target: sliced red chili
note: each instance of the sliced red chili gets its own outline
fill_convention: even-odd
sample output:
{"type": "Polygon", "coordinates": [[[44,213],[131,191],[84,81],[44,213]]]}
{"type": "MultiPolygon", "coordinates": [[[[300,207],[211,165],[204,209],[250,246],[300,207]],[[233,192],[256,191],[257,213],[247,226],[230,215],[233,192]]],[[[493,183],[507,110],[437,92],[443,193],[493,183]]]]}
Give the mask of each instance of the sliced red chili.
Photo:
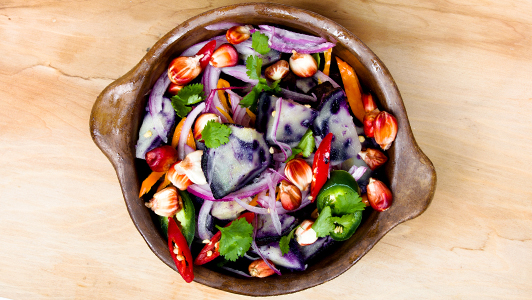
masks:
{"type": "Polygon", "coordinates": [[[331,132],[325,136],[325,137],[321,142],[316,152],[314,157],[312,169],[313,175],[311,183],[311,201],[313,202],[316,198],[320,190],[323,186],[327,180],[329,172],[330,160],[330,156],[332,140],[334,136],[331,132]]]}
{"type": "Polygon", "coordinates": [[[178,271],[186,282],[189,283],[194,279],[192,259],[192,255],[189,248],[186,240],[173,218],[169,216],[168,221],[168,244],[169,250],[176,266],[178,271]]]}
{"type": "MultiPolygon", "coordinates": [[[[208,263],[216,258],[220,255],[219,248],[219,241],[221,237],[221,231],[218,231],[203,248],[198,255],[194,261],[194,264],[198,265],[202,265],[208,263]]],[[[240,215],[236,220],[241,218],[245,218],[248,223],[252,223],[255,215],[253,212],[247,212],[240,215]]],[[[233,222],[229,222],[225,227],[229,226],[233,222]]]]}
{"type": "Polygon", "coordinates": [[[206,69],[205,68],[209,63],[211,57],[216,47],[216,40],[212,40],[199,50],[196,55],[204,54],[202,55],[204,55],[200,60],[200,65],[202,69],[206,69]]]}

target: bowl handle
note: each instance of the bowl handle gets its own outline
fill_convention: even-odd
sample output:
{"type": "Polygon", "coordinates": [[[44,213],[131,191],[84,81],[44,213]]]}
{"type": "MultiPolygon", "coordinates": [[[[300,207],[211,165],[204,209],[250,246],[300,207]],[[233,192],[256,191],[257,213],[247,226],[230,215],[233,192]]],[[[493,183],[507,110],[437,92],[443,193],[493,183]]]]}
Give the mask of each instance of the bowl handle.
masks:
{"type": "Polygon", "coordinates": [[[111,162],[118,174],[125,157],[134,157],[133,153],[132,140],[137,138],[131,135],[132,130],[131,115],[136,113],[135,104],[138,94],[139,84],[128,83],[126,76],[116,81],[105,89],[98,97],[92,108],[90,120],[90,129],[92,138],[96,144],[111,162]]]}

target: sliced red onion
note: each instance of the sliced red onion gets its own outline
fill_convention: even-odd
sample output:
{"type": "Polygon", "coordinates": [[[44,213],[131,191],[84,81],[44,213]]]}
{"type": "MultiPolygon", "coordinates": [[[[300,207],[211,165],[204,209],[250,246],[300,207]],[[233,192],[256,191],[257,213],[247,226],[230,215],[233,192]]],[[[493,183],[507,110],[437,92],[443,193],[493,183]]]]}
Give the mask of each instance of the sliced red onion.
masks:
{"type": "Polygon", "coordinates": [[[166,72],[163,73],[156,82],[151,91],[148,102],[148,108],[149,112],[153,118],[155,128],[158,134],[165,144],[167,141],[167,133],[164,128],[164,124],[162,124],[160,118],[155,117],[158,113],[162,112],[163,108],[163,96],[169,86],[171,82],[166,72]]]}
{"type": "Polygon", "coordinates": [[[197,116],[202,112],[205,107],[205,102],[202,102],[202,103],[198,105],[188,114],[183,126],[178,143],[178,158],[182,161],[185,157],[185,153],[184,146],[186,142],[189,132],[191,129],[197,116]]]}
{"type": "Polygon", "coordinates": [[[245,65],[235,65],[237,66],[227,67],[221,68],[221,71],[224,73],[242,81],[254,84],[255,86],[258,82],[258,80],[252,79],[251,80],[247,74],[247,69],[245,65]]]}
{"type": "Polygon", "coordinates": [[[310,35],[295,32],[268,25],[258,25],[262,33],[268,33],[272,35],[275,35],[287,42],[298,43],[298,42],[305,43],[310,43],[308,42],[317,43],[323,43],[328,41],[321,37],[310,35]]]}
{"type": "Polygon", "coordinates": [[[227,92],[230,98],[230,102],[233,116],[233,120],[236,124],[241,125],[245,127],[249,126],[250,118],[246,111],[246,108],[239,105],[240,102],[242,98],[237,94],[229,90],[227,92]]]}
{"type": "MultiPolygon", "coordinates": [[[[220,77],[221,69],[213,66],[209,64],[205,69],[203,75],[202,79],[202,83],[204,87],[204,91],[205,95],[211,95],[211,90],[216,89],[220,77]]],[[[212,97],[213,97],[212,102],[215,107],[223,108],[219,98],[218,93],[214,93],[212,97]]],[[[220,112],[216,110],[218,115],[220,115],[220,112]]],[[[225,117],[221,119],[226,119],[225,117]]]]}
{"type": "Polygon", "coordinates": [[[348,172],[354,177],[354,179],[358,181],[366,172],[368,169],[368,168],[363,166],[359,166],[353,165],[349,170],[348,172]]]}
{"type": "Polygon", "coordinates": [[[216,48],[220,46],[221,44],[226,43],[227,43],[227,40],[225,35],[220,35],[207,40],[196,44],[188,48],[184,51],[182,52],[180,56],[192,56],[196,55],[199,50],[209,42],[212,40],[216,40],[216,48]]]}
{"type": "Polygon", "coordinates": [[[340,87],[337,83],[328,76],[321,71],[319,69],[314,76],[315,79],[320,83],[326,82],[330,82],[334,88],[336,88],[340,87]]]}
{"type": "Polygon", "coordinates": [[[308,54],[322,52],[327,50],[335,46],[335,43],[328,42],[324,38],[303,34],[297,33],[272,26],[266,25],[259,25],[260,31],[269,37],[269,44],[270,48],[286,53],[290,53],[294,50],[299,53],[308,54]]]}
{"type": "Polygon", "coordinates": [[[254,228],[252,238],[252,243],[251,247],[277,275],[282,275],[280,271],[272,264],[271,264],[261,252],[259,248],[256,243],[256,237],[258,228],[257,221],[257,215],[255,215],[254,220],[253,218],[252,224],[254,228]]]}
{"type": "Polygon", "coordinates": [[[186,156],[191,153],[195,151],[194,149],[187,144],[184,145],[185,156],[186,156]]]}
{"type": "Polygon", "coordinates": [[[246,277],[250,278],[253,277],[248,274],[242,271],[231,268],[225,266],[221,266],[221,268],[230,272],[246,277]]]}
{"type": "Polygon", "coordinates": [[[249,211],[253,212],[257,214],[268,214],[270,213],[267,208],[265,208],[254,206],[247,204],[243,201],[237,198],[233,201],[235,201],[244,208],[249,211]]]}
{"type": "Polygon", "coordinates": [[[317,101],[317,97],[313,94],[311,96],[309,95],[296,92],[281,88],[281,92],[280,93],[282,97],[293,100],[299,103],[313,103],[317,101]]]}
{"type": "Polygon", "coordinates": [[[240,23],[232,22],[227,21],[225,22],[220,22],[208,25],[204,27],[207,30],[213,31],[220,30],[226,30],[231,28],[235,26],[239,26],[243,24],[240,23]]]}
{"type": "Polygon", "coordinates": [[[258,55],[258,54],[254,49],[252,46],[252,41],[253,40],[249,39],[247,40],[235,45],[233,45],[239,54],[240,54],[245,57],[252,55],[258,55]]]}
{"type": "Polygon", "coordinates": [[[214,202],[206,200],[203,203],[199,212],[198,219],[198,236],[203,240],[209,240],[212,238],[213,234],[208,230],[207,225],[207,220],[211,210],[214,203],[214,202]]]}
{"type": "Polygon", "coordinates": [[[205,103],[205,107],[203,111],[203,113],[211,113],[215,114],[221,118],[222,123],[227,123],[228,121],[227,117],[224,116],[217,108],[214,102],[214,98],[217,97],[217,89],[212,89],[204,103],[205,103]]]}

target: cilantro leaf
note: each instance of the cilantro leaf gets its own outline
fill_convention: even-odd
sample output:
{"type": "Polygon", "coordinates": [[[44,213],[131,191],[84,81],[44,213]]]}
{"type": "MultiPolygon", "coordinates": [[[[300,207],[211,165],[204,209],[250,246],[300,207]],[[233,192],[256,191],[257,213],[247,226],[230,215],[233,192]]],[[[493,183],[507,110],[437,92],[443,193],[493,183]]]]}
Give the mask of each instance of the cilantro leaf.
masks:
{"type": "Polygon", "coordinates": [[[325,199],[324,205],[331,206],[333,213],[337,215],[342,214],[351,214],[357,211],[361,211],[365,209],[365,205],[362,201],[360,195],[356,192],[350,189],[346,189],[345,193],[339,193],[335,195],[330,195],[325,199]]]}
{"type": "Polygon", "coordinates": [[[264,34],[261,33],[257,31],[255,31],[252,35],[252,46],[254,50],[261,54],[267,54],[270,50],[268,43],[268,37],[264,34]]]}
{"type": "Polygon", "coordinates": [[[300,226],[298,226],[292,230],[288,235],[284,236],[281,237],[279,244],[279,246],[283,255],[283,256],[289,252],[290,251],[289,247],[289,243],[294,236],[295,232],[300,226]]]}
{"type": "Polygon", "coordinates": [[[220,254],[224,256],[228,260],[232,261],[236,261],[240,257],[244,255],[249,249],[251,247],[253,230],[253,226],[247,222],[245,218],[241,218],[234,221],[228,226],[223,228],[218,226],[216,226],[221,232],[221,238],[219,242],[219,248],[220,254]]]}
{"type": "Polygon", "coordinates": [[[292,148],[292,153],[287,159],[285,162],[285,163],[295,158],[298,154],[302,152],[302,150],[296,147],[294,148],[292,148]]]}
{"type": "Polygon", "coordinates": [[[192,109],[186,105],[195,104],[204,100],[205,98],[202,84],[196,83],[198,84],[190,84],[184,87],[179,91],[177,95],[173,96],[171,99],[172,105],[178,116],[182,118],[186,117],[192,109]]]}
{"type": "Polygon", "coordinates": [[[185,86],[180,90],[176,96],[181,99],[186,105],[190,105],[195,104],[204,100],[205,98],[204,92],[204,88],[203,84],[199,83],[195,83],[197,84],[190,84],[185,86]]]}
{"type": "Polygon", "coordinates": [[[246,65],[247,71],[246,73],[250,79],[258,80],[260,79],[262,63],[262,59],[257,56],[253,55],[250,55],[246,60],[246,65]]]}
{"type": "Polygon", "coordinates": [[[316,62],[319,69],[320,63],[320,59],[321,61],[320,55],[319,53],[315,53],[313,54],[312,55],[312,56],[316,62]]]}
{"type": "Polygon", "coordinates": [[[351,227],[356,220],[354,214],[346,214],[339,217],[333,217],[332,220],[335,224],[341,225],[343,228],[347,228],[351,227]]]}
{"type": "Polygon", "coordinates": [[[174,109],[177,115],[182,118],[186,117],[188,114],[192,109],[184,104],[179,98],[175,98],[177,97],[175,96],[171,98],[171,102],[174,109]]]}
{"type": "Polygon", "coordinates": [[[334,224],[334,220],[332,217],[331,209],[329,206],[325,206],[320,213],[318,217],[312,226],[312,228],[317,233],[315,234],[319,237],[323,237],[328,236],[330,232],[334,230],[335,226],[334,224]]]}
{"type": "Polygon", "coordinates": [[[231,133],[231,129],[226,125],[218,123],[214,120],[207,121],[207,123],[202,132],[202,137],[205,143],[206,147],[211,148],[216,148],[221,145],[226,144],[229,140],[229,136],[231,133]]]}
{"type": "Polygon", "coordinates": [[[315,139],[314,139],[312,130],[308,129],[296,147],[292,148],[292,154],[285,162],[285,163],[294,158],[295,158],[296,155],[301,153],[303,157],[309,157],[312,153],[314,151],[315,145],[315,139]]]}
{"type": "Polygon", "coordinates": [[[250,107],[255,103],[259,96],[259,93],[256,92],[255,88],[253,88],[250,92],[243,97],[239,105],[246,108],[250,107]]]}

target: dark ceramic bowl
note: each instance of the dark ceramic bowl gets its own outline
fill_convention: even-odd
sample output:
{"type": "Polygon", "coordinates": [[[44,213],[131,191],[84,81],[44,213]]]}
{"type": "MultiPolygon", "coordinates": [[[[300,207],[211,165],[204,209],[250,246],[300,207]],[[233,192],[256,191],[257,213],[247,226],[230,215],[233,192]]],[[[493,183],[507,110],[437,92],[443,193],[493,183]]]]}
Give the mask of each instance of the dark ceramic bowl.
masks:
{"type": "Polygon", "coordinates": [[[116,171],[131,218],[148,245],[157,256],[171,268],[176,269],[168,250],[166,241],[158,231],[143,200],[139,198],[140,179],[147,174],[139,174],[135,164],[135,146],[146,102],[146,95],[172,59],[189,46],[221,33],[204,29],[206,25],[227,21],[258,25],[266,23],[279,25],[298,31],[316,35],[337,42],[334,53],[353,66],[364,86],[370,89],[383,109],[396,116],[399,128],[396,140],[389,151],[389,160],[384,170],[394,196],[393,206],[385,212],[372,211],[351,239],[331,251],[325,258],[309,266],[306,271],[283,274],[262,279],[239,277],[231,274],[219,273],[202,266],[195,266],[195,281],[205,285],[234,293],[258,296],[277,295],[295,292],[321,284],[338,276],[350,268],[380,240],[386,233],[399,224],[417,216],[426,210],[434,194],[436,179],[434,167],[415,142],[401,97],[393,78],[378,57],[353,34],[335,22],[315,13],[297,8],[276,4],[252,3],[224,7],[206,12],[186,21],[161,38],[132,70],[108,86],[97,99],[92,110],[90,124],[92,137],[98,146],[109,159],[116,171]]]}

